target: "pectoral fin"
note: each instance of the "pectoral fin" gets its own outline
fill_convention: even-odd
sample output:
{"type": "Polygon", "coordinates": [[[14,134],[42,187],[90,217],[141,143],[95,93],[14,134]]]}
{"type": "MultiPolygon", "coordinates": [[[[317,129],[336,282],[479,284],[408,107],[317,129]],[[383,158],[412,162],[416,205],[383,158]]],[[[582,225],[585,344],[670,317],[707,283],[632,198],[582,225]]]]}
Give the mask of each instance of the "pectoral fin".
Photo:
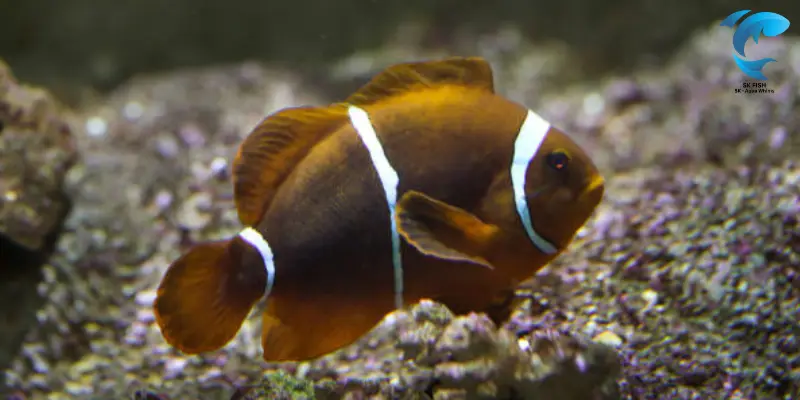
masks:
{"type": "Polygon", "coordinates": [[[408,191],[402,197],[397,205],[396,219],[399,233],[413,246],[423,254],[448,260],[468,262],[490,268],[494,268],[485,257],[485,251],[492,237],[499,230],[496,226],[485,223],[472,214],[460,208],[447,204],[416,191],[408,191]]]}

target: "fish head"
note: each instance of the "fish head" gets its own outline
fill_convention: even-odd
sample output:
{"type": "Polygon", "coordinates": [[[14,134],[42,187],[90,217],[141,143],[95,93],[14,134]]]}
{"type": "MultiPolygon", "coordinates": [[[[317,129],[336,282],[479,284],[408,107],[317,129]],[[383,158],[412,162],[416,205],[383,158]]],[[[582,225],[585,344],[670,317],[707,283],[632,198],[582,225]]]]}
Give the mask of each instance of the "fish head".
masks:
{"type": "Polygon", "coordinates": [[[604,180],[597,167],[583,149],[561,130],[551,127],[535,156],[531,161],[526,172],[525,194],[532,223],[538,233],[555,245],[560,250],[564,248],[588,219],[601,201],[604,193],[604,180]]]}

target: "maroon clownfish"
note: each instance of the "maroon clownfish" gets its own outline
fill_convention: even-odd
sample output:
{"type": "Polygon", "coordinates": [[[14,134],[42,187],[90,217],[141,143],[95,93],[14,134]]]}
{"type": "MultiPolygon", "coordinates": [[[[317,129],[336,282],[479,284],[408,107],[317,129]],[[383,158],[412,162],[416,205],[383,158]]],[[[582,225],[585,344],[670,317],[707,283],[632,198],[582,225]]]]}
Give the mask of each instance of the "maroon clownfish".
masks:
{"type": "Polygon", "coordinates": [[[232,339],[257,301],[266,297],[262,341],[265,361],[295,361],[318,357],[354,342],[394,309],[427,298],[443,302],[455,312],[486,311],[496,320],[508,315],[496,309],[497,300],[507,297],[517,283],[530,277],[565,249],[602,199],[605,183],[591,159],[569,137],[527,108],[494,93],[492,67],[481,58],[450,58],[438,61],[399,64],[386,69],[343,102],[321,107],[286,108],[263,119],[242,143],[233,164],[234,201],[244,230],[229,240],[197,245],[170,265],[159,287],[154,307],[157,322],[167,342],[187,354],[218,350],[232,339]]]}

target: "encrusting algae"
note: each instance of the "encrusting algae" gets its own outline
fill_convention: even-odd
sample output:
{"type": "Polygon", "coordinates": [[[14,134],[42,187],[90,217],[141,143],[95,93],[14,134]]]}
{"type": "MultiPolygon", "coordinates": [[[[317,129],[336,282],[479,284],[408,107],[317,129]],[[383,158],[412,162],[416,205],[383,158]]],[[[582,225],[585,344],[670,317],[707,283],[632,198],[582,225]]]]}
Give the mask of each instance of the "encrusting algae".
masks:
{"type": "Polygon", "coordinates": [[[605,183],[590,158],[568,136],[528,109],[494,93],[491,66],[481,58],[450,58],[438,61],[400,64],[387,69],[344,101],[323,107],[288,107],[265,118],[242,143],[233,165],[234,196],[239,217],[245,228],[233,239],[197,245],[170,266],[158,289],[155,307],[156,320],[167,342],[189,355],[219,349],[232,339],[257,301],[267,298],[263,319],[263,353],[266,361],[296,361],[319,357],[354,342],[394,309],[428,298],[444,303],[456,313],[485,312],[496,321],[506,319],[514,286],[538,271],[565,248],[602,199],[605,183]]]}

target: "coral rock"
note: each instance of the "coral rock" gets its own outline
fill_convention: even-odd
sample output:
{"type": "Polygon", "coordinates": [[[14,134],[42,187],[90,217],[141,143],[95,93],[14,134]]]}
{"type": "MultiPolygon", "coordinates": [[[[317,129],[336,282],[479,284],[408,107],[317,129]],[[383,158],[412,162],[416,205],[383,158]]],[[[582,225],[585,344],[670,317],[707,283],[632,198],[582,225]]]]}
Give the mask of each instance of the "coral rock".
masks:
{"type": "Polygon", "coordinates": [[[40,249],[46,239],[61,223],[68,205],[61,187],[66,173],[76,158],[75,147],[69,126],[59,112],[59,106],[47,92],[18,84],[7,67],[0,62],[0,234],[26,248],[34,251],[40,249]]]}
{"type": "Polygon", "coordinates": [[[406,311],[398,311],[390,315],[367,337],[349,349],[313,362],[309,366],[307,376],[330,390],[325,398],[358,394],[380,398],[399,398],[430,395],[435,399],[473,399],[556,398],[560,399],[613,398],[618,395],[615,382],[620,372],[620,363],[613,348],[570,334],[545,329],[532,332],[520,338],[504,328],[497,328],[486,315],[473,313],[456,317],[443,305],[425,300],[406,311]]]}

